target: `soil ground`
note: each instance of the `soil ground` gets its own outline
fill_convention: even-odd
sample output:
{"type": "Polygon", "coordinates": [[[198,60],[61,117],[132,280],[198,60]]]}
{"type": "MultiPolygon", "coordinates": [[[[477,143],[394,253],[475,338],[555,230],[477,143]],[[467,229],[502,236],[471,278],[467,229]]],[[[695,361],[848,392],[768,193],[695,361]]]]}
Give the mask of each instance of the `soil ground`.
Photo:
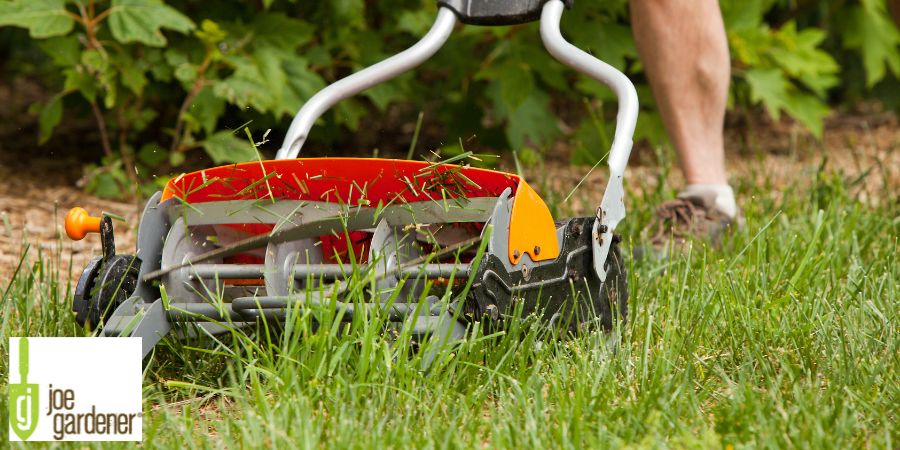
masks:
{"type": "MultiPolygon", "coordinates": [[[[812,170],[826,158],[828,168],[852,180],[867,174],[858,187],[862,200],[888,195],[900,202],[900,128],[895,114],[868,112],[837,116],[829,120],[821,140],[815,139],[791,123],[769,123],[764,121],[749,132],[745,126],[731,124],[727,131],[729,168],[735,181],[740,202],[742,183],[766,183],[774,189],[799,176],[812,176],[812,170]]],[[[48,252],[61,246],[63,271],[71,267],[77,273],[92,256],[98,255],[100,250],[99,238],[91,235],[82,241],[73,242],[64,237],[61,224],[68,208],[81,205],[94,215],[104,210],[122,216],[127,222],[115,222],[117,243],[123,249],[133,249],[139,208],[137,202],[108,201],[86,194],[77,185],[82,163],[69,154],[68,159],[57,158],[43,150],[34,159],[0,148],[0,285],[10,279],[23,253],[26,243],[31,244],[27,255],[32,258],[40,251],[48,252]]],[[[564,197],[585,177],[577,195],[560,209],[569,213],[588,214],[599,201],[605,181],[606,170],[600,166],[585,178],[589,168],[569,166],[564,148],[539,166],[527,169],[526,176],[536,188],[555,191],[564,197]]],[[[660,174],[653,149],[637,147],[633,156],[625,185],[640,183],[652,186],[659,182],[660,174]]],[[[676,170],[666,179],[670,186],[679,186],[682,182],[676,170]]],[[[639,195],[633,188],[629,195],[639,195]]]]}

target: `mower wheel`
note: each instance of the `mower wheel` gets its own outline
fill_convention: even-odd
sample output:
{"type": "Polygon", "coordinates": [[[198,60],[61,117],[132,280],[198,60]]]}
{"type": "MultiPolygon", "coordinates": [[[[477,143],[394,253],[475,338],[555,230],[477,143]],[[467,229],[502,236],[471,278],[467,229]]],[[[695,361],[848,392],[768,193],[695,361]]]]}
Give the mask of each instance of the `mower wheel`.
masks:
{"type": "Polygon", "coordinates": [[[80,325],[93,329],[101,326],[103,322],[111,316],[115,309],[131,296],[137,285],[141,260],[134,255],[116,255],[106,260],[97,257],[89,263],[82,275],[76,288],[73,305],[73,310],[76,314],[76,320],[80,325]]]}

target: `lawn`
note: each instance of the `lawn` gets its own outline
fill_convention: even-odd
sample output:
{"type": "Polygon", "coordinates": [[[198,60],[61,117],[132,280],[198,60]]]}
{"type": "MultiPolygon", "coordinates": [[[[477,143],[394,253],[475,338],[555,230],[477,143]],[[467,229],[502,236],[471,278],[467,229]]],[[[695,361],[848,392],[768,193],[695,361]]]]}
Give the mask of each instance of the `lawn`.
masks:
{"type": "MultiPolygon", "coordinates": [[[[719,250],[697,243],[663,261],[629,261],[630,314],[616,344],[598,330],[567,340],[554,339],[533,322],[523,321],[502,333],[479,330],[424,372],[419,358],[397,357],[407,351],[379,336],[377,322],[342,330],[327,326],[312,327],[310,315],[295,317],[283,333],[272,333],[270,339],[239,334],[225,338],[226,347],[165,341],[146,366],[144,436],[147,446],[167,448],[206,447],[248,448],[371,447],[638,448],[898,448],[898,396],[900,260],[900,202],[879,169],[852,176],[815,161],[801,167],[789,185],[767,183],[765,173],[739,173],[736,178],[747,226],[729,237],[719,250]],[[881,186],[880,196],[861,195],[862,184],[881,186]]],[[[73,274],[59,272],[61,251],[42,254],[23,247],[23,263],[14,276],[0,276],[0,402],[0,414],[7,414],[8,336],[84,336],[69,313],[73,274]]],[[[628,179],[630,213],[621,230],[627,248],[640,243],[640,230],[657,202],[671,195],[670,189],[628,179]]],[[[563,192],[545,195],[560,213],[567,213],[563,192]]],[[[7,434],[4,420],[0,440],[7,434]]]]}

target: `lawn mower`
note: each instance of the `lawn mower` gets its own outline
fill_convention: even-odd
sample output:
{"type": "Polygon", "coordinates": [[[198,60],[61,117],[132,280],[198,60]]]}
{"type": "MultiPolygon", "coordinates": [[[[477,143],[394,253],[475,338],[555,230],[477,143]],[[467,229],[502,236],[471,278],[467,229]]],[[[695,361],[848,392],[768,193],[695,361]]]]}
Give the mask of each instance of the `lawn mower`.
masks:
{"type": "Polygon", "coordinates": [[[637,92],[624,74],[565,41],[560,30],[560,19],[572,0],[440,0],[436,21],[423,39],[407,50],[324,88],[303,105],[294,119],[275,160],[257,160],[178,175],[148,201],[140,218],[135,254],[117,254],[110,216],[92,217],[82,208],[73,208],[64,219],[67,235],[74,240],[99,232],[103,254],[89,262],[76,286],[73,305],[77,322],[103,336],[141,336],[145,357],[165,335],[183,339],[226,332],[232,327],[251,327],[263,321],[284,321],[290,311],[328,308],[341,311],[343,322],[360,315],[382,314],[390,324],[410,326],[417,338],[461,339],[472,323],[500,325],[521,313],[570,327],[596,323],[608,331],[627,314],[627,292],[623,258],[614,231],[625,215],[623,181],[638,112],[637,92]],[[613,88],[619,103],[615,137],[608,156],[610,178],[596,215],[555,221],[545,203],[521,176],[445,162],[333,157],[297,158],[316,120],[339,101],[414,68],[434,55],[449,37],[457,22],[478,25],[512,25],[538,20],[544,45],[555,59],[613,88]],[[361,296],[348,280],[354,276],[368,280],[361,296]],[[443,289],[444,295],[432,295],[434,288],[443,289]]]}

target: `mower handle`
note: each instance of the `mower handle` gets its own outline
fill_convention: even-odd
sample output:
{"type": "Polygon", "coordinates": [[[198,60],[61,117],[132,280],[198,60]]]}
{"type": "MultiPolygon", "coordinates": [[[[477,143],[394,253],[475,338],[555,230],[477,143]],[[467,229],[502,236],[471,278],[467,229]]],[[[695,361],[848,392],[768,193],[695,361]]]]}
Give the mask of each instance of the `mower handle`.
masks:
{"type": "Polygon", "coordinates": [[[442,0],[435,23],[423,39],[407,50],[336,82],[317,93],[303,106],[293,120],[281,148],[277,154],[277,159],[292,159],[297,157],[313,125],[321,115],[339,101],[399,75],[419,65],[435,54],[449,38],[460,14],[464,21],[471,21],[469,17],[452,10],[453,5],[470,7],[469,12],[481,7],[496,11],[496,5],[523,5],[527,8],[541,6],[540,31],[543,42],[550,54],[561,62],[610,87],[618,97],[618,109],[615,135],[609,155],[610,178],[594,224],[594,234],[598,243],[594,248],[594,265],[599,276],[605,281],[604,265],[611,243],[613,230],[625,215],[623,177],[632,147],[632,140],[637,120],[639,105],[635,87],[622,72],[572,45],[561,35],[560,22],[564,8],[571,4],[571,0],[442,0]]]}
{"type": "Polygon", "coordinates": [[[372,66],[338,81],[320,91],[304,104],[292,121],[281,148],[277,154],[276,159],[292,159],[297,157],[308,136],[308,134],[319,117],[339,101],[357,94],[369,88],[391,79],[416,67],[434,55],[448,39],[457,21],[454,13],[446,8],[440,8],[435,23],[425,37],[412,47],[402,52],[372,66]]]}
{"type": "MultiPolygon", "coordinates": [[[[609,159],[610,167],[617,172],[622,172],[630,154],[631,140],[636,124],[638,107],[637,95],[633,85],[627,77],[616,69],[572,45],[563,38],[559,26],[564,7],[571,5],[572,0],[439,0],[440,8],[435,22],[429,32],[411,48],[328,86],[309,99],[298,112],[291,124],[276,159],[292,159],[297,157],[317,119],[338,102],[413,69],[434,55],[448,39],[457,21],[458,14],[464,22],[470,22],[475,11],[494,11],[492,4],[516,5],[520,8],[533,8],[541,4],[541,37],[550,54],[563,63],[611,87],[617,95],[619,103],[616,132],[609,159]],[[466,13],[457,12],[454,8],[468,8],[466,13]]],[[[515,15],[514,8],[509,15],[515,15]]]]}

